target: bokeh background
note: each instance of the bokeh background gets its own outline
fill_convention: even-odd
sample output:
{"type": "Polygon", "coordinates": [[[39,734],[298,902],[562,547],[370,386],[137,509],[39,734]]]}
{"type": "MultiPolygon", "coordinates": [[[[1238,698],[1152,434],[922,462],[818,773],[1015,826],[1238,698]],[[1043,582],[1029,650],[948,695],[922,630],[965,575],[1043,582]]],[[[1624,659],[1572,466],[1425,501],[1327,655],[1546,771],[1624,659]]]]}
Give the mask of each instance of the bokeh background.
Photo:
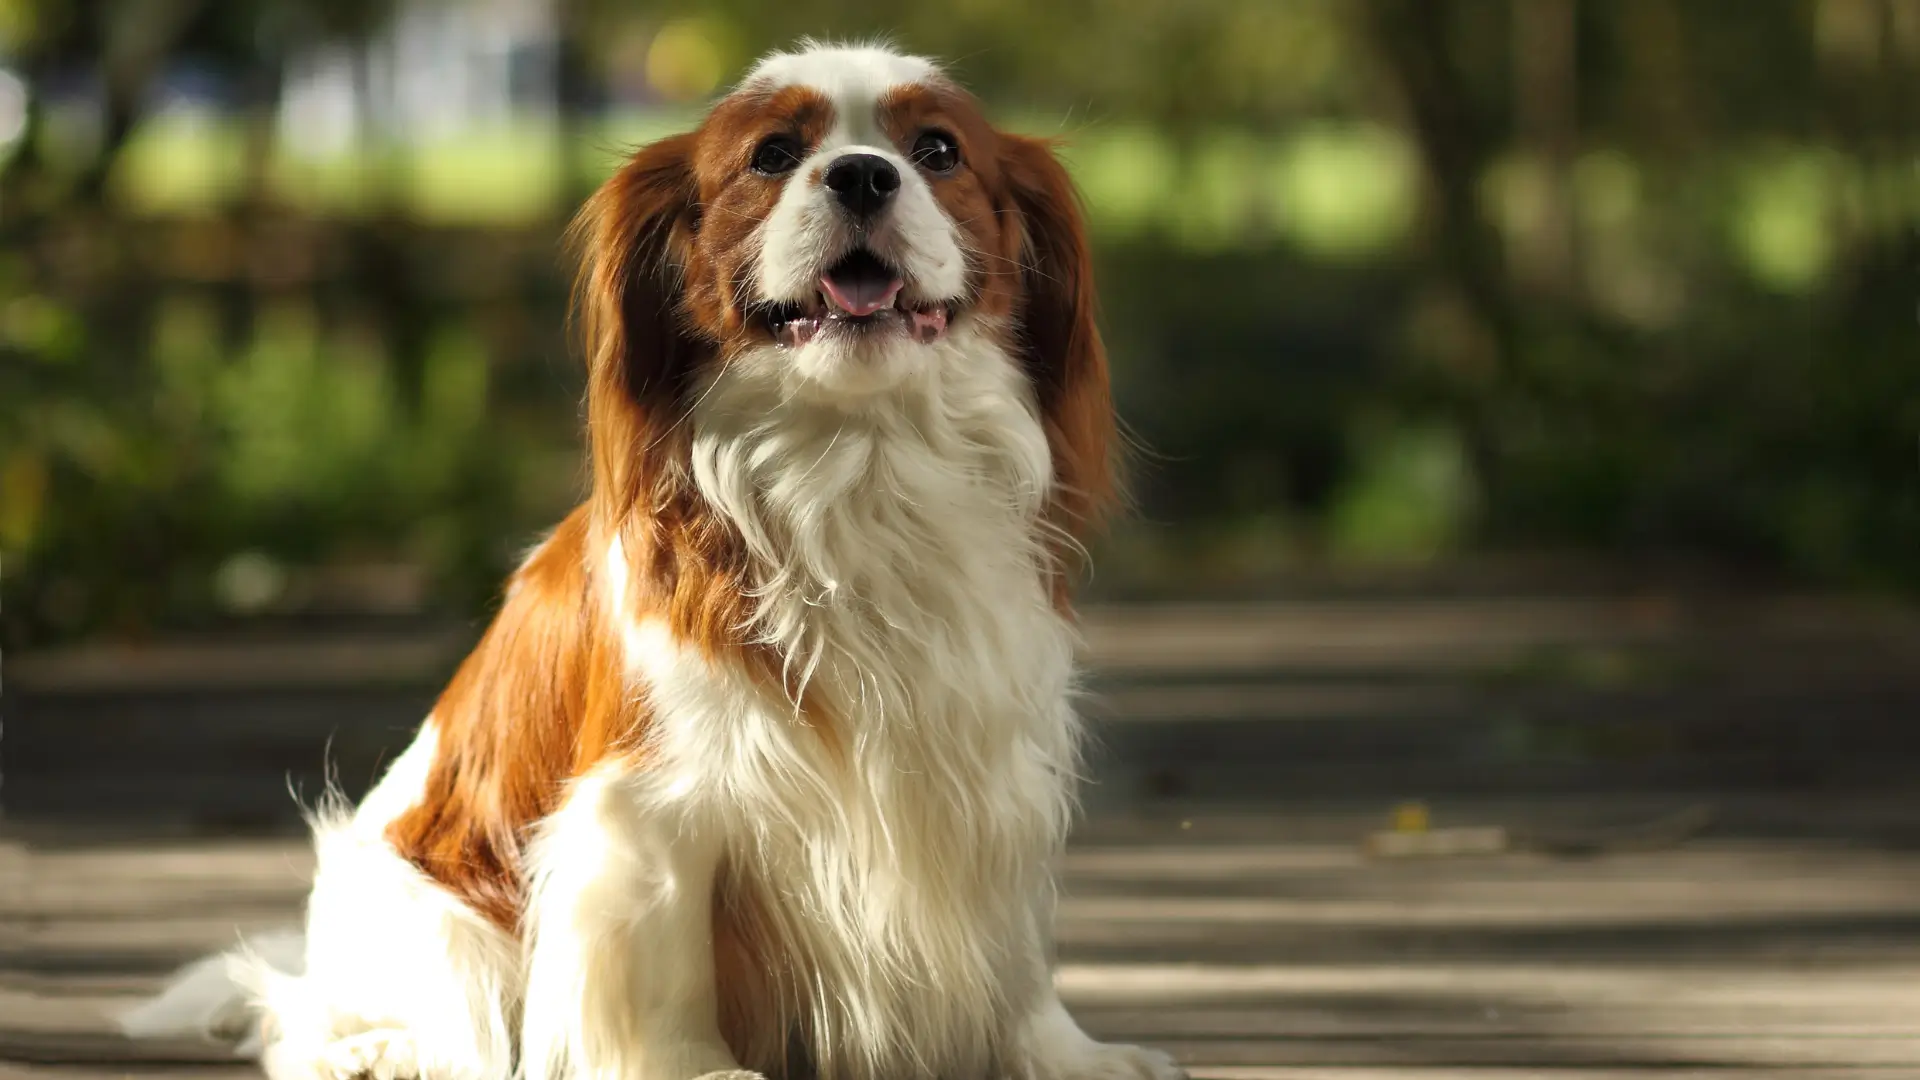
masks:
{"type": "Polygon", "coordinates": [[[947,60],[1005,126],[1060,137],[1088,204],[1120,405],[1134,438],[1137,509],[1099,546],[1083,609],[1090,750],[1059,922],[1063,993],[1091,1032],[1170,1049],[1203,1080],[1289,1075],[1436,1077],[1920,1076],[1920,163],[1920,0],[85,0],[0,0],[0,1058],[72,1079],[258,1076],[217,1047],[129,1045],[103,1020],[187,959],[297,918],[312,863],[298,811],[331,783],[358,795],[408,741],[495,605],[504,572],[580,496],[580,368],[564,334],[566,220],[631,147],[683,128],[757,56],[806,35],[891,38],[947,60]]]}
{"type": "Polygon", "coordinates": [[[806,34],[873,36],[946,58],[1004,125],[1064,137],[1094,228],[1119,401],[1136,440],[1138,512],[1102,547],[1096,596],[1250,595],[1326,578],[1483,572],[1673,574],[1911,595],[1920,577],[1920,9],[1914,0],[979,0],[883,5],[841,0],[250,0],[0,0],[0,613],[7,645],[147,638],[259,619],[470,617],[485,611],[507,565],[578,496],[579,371],[562,329],[568,272],[556,239],[570,213],[627,149],[684,126],[757,55],[806,34]]]}

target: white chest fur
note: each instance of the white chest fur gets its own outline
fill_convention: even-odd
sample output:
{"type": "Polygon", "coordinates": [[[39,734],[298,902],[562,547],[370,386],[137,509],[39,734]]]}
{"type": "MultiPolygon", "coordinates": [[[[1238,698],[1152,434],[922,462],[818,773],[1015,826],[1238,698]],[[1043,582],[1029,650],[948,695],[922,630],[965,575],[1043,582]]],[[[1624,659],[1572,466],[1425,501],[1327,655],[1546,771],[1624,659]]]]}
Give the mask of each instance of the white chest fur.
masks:
{"type": "Polygon", "coordinates": [[[1067,831],[1076,743],[1070,693],[1073,637],[1045,588],[1046,553],[1036,526],[1050,474],[1045,438],[1012,364],[978,339],[959,335],[913,391],[857,411],[798,403],[775,382],[737,373],[708,390],[696,415],[695,476],[703,495],[740,529],[757,564],[758,638],[774,647],[823,714],[819,731],[743,672],[711,665],[650,622],[629,628],[629,650],[653,707],[653,797],[688,810],[690,819],[713,831],[730,875],[749,891],[791,968],[777,973],[780,1019],[804,1031],[830,1075],[872,1076],[901,1069],[978,1073],[1004,1035],[1019,989],[1042,977],[1040,927],[1050,895],[1050,858],[1067,831]]]}

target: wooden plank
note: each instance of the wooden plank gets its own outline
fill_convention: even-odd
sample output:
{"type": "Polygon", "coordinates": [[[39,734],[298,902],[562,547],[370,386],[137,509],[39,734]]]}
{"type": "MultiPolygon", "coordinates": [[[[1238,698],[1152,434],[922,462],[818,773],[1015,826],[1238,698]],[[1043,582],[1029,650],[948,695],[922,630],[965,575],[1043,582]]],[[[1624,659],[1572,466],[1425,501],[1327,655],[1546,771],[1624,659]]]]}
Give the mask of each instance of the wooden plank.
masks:
{"type": "MultiPolygon", "coordinates": [[[[1541,654],[1542,650],[1655,645],[1745,659],[1763,650],[1771,661],[1816,653],[1821,668],[1850,659],[1898,669],[1920,656],[1920,613],[1833,598],[1778,595],[1731,600],[1696,597],[1473,596],[1198,603],[1090,603],[1082,613],[1088,661],[1094,666],[1133,674],[1262,671],[1284,668],[1371,672],[1388,666],[1406,671],[1454,672],[1541,654]]],[[[340,634],[132,644],[94,643],[25,653],[9,659],[9,680],[17,690],[43,694],[151,693],[433,682],[446,678],[475,637],[471,626],[439,625],[340,634]]]]}

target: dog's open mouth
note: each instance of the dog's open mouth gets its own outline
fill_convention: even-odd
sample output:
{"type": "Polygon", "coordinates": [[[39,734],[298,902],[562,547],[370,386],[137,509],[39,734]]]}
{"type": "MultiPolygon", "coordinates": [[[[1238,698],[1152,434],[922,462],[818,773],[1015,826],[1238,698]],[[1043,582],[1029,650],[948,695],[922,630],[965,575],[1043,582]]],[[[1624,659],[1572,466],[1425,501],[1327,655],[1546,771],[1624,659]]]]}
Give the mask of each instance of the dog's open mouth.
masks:
{"type": "Polygon", "coordinates": [[[765,312],[767,327],[775,340],[792,348],[806,344],[824,329],[861,334],[900,331],[926,345],[943,336],[954,313],[951,301],[907,301],[901,275],[864,247],[848,254],[821,274],[816,294],[809,302],[772,304],[765,312]]]}

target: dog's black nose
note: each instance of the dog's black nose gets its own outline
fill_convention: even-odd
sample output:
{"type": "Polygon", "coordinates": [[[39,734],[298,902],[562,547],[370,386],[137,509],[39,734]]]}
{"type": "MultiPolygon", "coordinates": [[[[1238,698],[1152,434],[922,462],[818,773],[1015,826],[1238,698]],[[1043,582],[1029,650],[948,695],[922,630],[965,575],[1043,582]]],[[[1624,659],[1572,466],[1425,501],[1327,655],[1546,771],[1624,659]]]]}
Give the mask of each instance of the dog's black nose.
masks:
{"type": "Polygon", "coordinates": [[[856,217],[864,219],[874,216],[886,205],[900,185],[900,176],[895,167],[879,155],[861,153],[842,156],[826,170],[824,181],[840,203],[856,217]]]}

